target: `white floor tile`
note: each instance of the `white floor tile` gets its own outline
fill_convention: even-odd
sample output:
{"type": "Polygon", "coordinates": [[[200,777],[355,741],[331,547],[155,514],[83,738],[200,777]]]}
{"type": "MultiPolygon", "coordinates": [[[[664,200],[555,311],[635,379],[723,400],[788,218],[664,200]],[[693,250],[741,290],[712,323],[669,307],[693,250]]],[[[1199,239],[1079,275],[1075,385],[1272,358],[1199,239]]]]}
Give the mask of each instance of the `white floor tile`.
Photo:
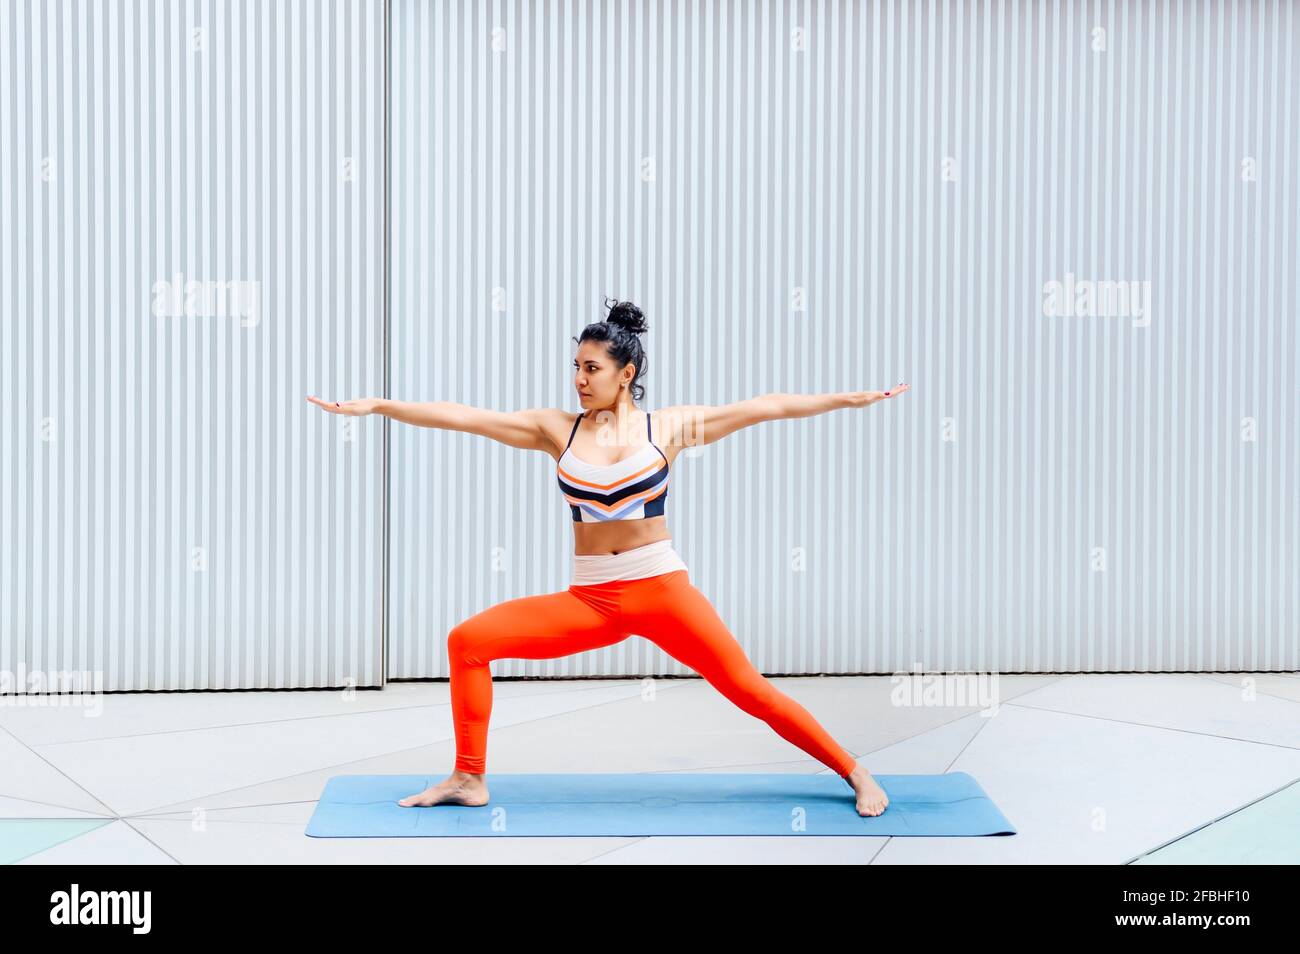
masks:
{"type": "Polygon", "coordinates": [[[859,756],[857,761],[873,775],[944,774],[988,722],[989,717],[975,713],[907,738],[888,746],[859,756]]]}
{"type": "Polygon", "coordinates": [[[13,799],[57,805],[94,814],[114,814],[111,809],[57,767],[7,732],[0,728],[0,766],[4,766],[0,778],[0,795],[13,799]]]}
{"type": "Polygon", "coordinates": [[[835,837],[807,835],[764,837],[737,836],[723,837],[649,837],[598,855],[585,862],[590,865],[667,864],[754,864],[825,864],[848,865],[868,864],[888,839],[871,837],[835,837]]]}
{"type": "Polygon", "coordinates": [[[1294,702],[1300,703],[1300,680],[1289,674],[1263,673],[1258,674],[1242,673],[1208,673],[1197,674],[1197,678],[1207,679],[1243,690],[1253,687],[1254,691],[1294,702]]]}
{"type": "MultiPolygon", "coordinates": [[[[183,801],[379,755],[426,746],[432,740],[453,738],[449,707],[414,707],[181,731],[161,730],[150,733],[90,741],[47,744],[34,747],[41,756],[99,796],[116,814],[131,815],[183,801]]],[[[494,703],[493,724],[505,727],[517,722],[530,722],[573,709],[590,709],[639,693],[638,683],[618,682],[580,693],[540,693],[499,698],[494,703]]]]}
{"type": "Polygon", "coordinates": [[[892,838],[873,864],[1006,863],[1080,863],[1119,864],[1300,776],[1300,752],[1282,747],[1221,739],[1202,734],[1111,721],[1012,704],[986,723],[949,769],[971,773],[1017,830],[1017,835],[974,838],[892,838]]]}
{"type": "Polygon", "coordinates": [[[577,839],[555,838],[313,838],[303,834],[310,812],[281,813],[276,821],[225,820],[219,812],[208,812],[204,829],[196,830],[190,819],[171,820],[150,818],[132,819],[132,823],[184,864],[449,864],[453,865],[500,863],[539,864],[567,864],[581,862],[625,843],[628,839],[606,838],[577,839]]]}
{"type": "Polygon", "coordinates": [[[17,862],[23,865],[170,865],[178,863],[142,834],[123,821],[119,820],[17,862]]]}
{"type": "Polygon", "coordinates": [[[1102,674],[1094,675],[1073,675],[1015,699],[1018,705],[1132,723],[1300,748],[1300,710],[1293,702],[1257,691],[1251,698],[1239,685],[1225,684],[1191,674],[1102,674]]]}
{"type": "Polygon", "coordinates": [[[0,796],[0,818],[95,818],[114,817],[103,813],[95,813],[55,804],[50,804],[0,796]]]}
{"type": "MultiPolygon", "coordinates": [[[[323,690],[249,692],[112,693],[86,699],[98,703],[98,714],[92,708],[14,703],[0,707],[0,726],[31,746],[122,737],[168,731],[228,727],[431,706],[449,706],[449,684],[445,682],[394,683],[382,690],[357,690],[350,692],[323,690]]],[[[637,680],[602,680],[558,681],[548,684],[529,681],[498,680],[494,684],[495,699],[525,698],[608,689],[612,685],[637,685],[637,680]]]]}

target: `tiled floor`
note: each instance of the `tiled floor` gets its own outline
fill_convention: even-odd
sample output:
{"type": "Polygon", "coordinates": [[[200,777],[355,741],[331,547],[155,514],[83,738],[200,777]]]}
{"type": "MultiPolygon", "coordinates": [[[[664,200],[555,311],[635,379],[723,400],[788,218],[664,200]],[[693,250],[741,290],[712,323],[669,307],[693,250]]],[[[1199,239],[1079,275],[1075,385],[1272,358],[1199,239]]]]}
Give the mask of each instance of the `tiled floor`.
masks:
{"type": "MultiPolygon", "coordinates": [[[[96,863],[585,862],[597,863],[804,862],[896,864],[1300,862],[1300,834],[1295,823],[1300,780],[1300,676],[1293,674],[1000,676],[1000,704],[987,715],[974,707],[894,706],[890,677],[778,679],[781,689],[804,704],[874,775],[970,772],[1018,830],[1015,836],[966,838],[902,837],[465,838],[317,839],[303,834],[321,790],[333,774],[447,774],[454,756],[447,683],[393,684],[383,691],[135,694],[101,696],[102,713],[6,700],[0,715],[0,862],[28,864],[96,863]]],[[[497,681],[489,753],[490,772],[828,772],[698,679],[654,681],[648,694],[640,680],[497,681]]]]}

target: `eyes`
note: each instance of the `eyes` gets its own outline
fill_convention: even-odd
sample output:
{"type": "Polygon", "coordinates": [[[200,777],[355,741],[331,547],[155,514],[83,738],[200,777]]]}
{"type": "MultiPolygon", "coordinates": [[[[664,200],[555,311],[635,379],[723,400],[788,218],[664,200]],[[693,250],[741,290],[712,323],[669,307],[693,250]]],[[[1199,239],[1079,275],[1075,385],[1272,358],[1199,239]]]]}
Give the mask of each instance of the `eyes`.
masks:
{"type": "MultiPolygon", "coordinates": [[[[598,370],[598,366],[589,363],[587,369],[589,373],[594,373],[598,370]]],[[[578,362],[575,360],[572,365],[576,371],[579,367],[578,362]]]]}

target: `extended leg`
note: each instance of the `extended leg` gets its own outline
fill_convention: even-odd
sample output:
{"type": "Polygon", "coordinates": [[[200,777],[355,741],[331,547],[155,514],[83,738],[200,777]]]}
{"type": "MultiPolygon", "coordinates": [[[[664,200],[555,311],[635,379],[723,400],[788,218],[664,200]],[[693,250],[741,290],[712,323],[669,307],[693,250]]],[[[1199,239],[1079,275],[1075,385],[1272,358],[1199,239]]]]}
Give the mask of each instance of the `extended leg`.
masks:
{"type": "Polygon", "coordinates": [[[478,775],[485,772],[487,736],[493,698],[490,661],[502,658],[546,659],[565,656],[619,642],[629,635],[614,628],[608,615],[567,591],[517,598],[494,605],[456,625],[449,633],[450,688],[456,745],[455,770],[478,775]]]}
{"type": "Polygon", "coordinates": [[[802,705],[782,692],[753,666],[706,596],[693,585],[685,572],[671,574],[663,583],[636,600],[624,622],[633,631],[648,638],[675,659],[694,670],[744,711],[768,723],[777,733],[838,773],[846,781],[857,763],[852,754],[842,748],[802,705]]]}

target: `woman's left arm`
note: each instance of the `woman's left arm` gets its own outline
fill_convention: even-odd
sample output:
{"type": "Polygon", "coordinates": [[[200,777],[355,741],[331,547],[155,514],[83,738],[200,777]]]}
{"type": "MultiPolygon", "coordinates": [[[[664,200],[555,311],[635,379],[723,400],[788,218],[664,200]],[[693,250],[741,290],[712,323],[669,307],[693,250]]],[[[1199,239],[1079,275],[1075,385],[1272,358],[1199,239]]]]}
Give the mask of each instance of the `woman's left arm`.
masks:
{"type": "Polygon", "coordinates": [[[688,446],[700,446],[715,442],[738,430],[764,421],[807,417],[843,408],[859,408],[892,398],[910,389],[909,384],[900,384],[886,391],[869,391],[811,394],[772,393],[724,405],[683,405],[666,408],[657,415],[661,432],[666,424],[669,436],[667,443],[688,446]]]}
{"type": "Polygon", "coordinates": [[[782,393],[767,395],[764,399],[774,404],[776,409],[770,419],[782,419],[806,417],[838,409],[865,407],[882,400],[894,397],[909,389],[909,385],[901,383],[887,391],[867,391],[834,393],[810,395],[782,393]]]}

